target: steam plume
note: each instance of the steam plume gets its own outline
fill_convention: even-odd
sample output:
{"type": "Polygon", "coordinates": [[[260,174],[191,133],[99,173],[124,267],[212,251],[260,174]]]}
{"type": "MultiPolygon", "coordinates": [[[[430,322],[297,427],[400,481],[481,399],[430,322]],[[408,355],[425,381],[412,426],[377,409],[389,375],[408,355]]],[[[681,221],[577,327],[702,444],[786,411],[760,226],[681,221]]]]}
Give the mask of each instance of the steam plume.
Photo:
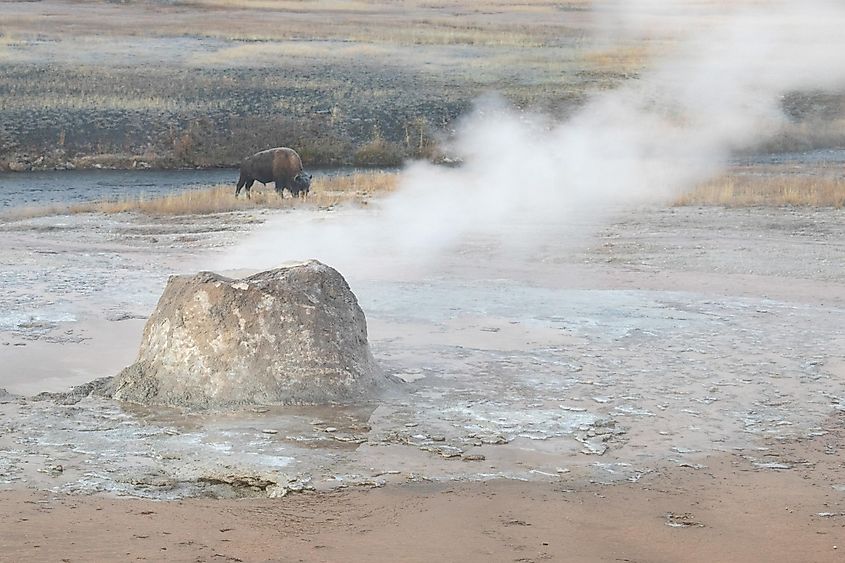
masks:
{"type": "Polygon", "coordinates": [[[399,191],[372,210],[352,212],[324,222],[287,215],[264,226],[227,260],[226,267],[266,267],[291,259],[316,257],[344,270],[358,271],[374,257],[383,262],[418,262],[436,258],[471,236],[492,239],[498,244],[546,242],[560,235],[562,225],[586,214],[599,214],[611,206],[628,205],[672,196],[721,171],[734,150],[755,146],[785,122],[780,102],[782,95],[795,90],[835,89],[845,87],[845,6],[836,1],[761,2],[721,13],[702,22],[700,10],[685,2],[638,1],[612,4],[595,14],[608,35],[621,28],[629,35],[665,33],[676,40],[675,50],[637,78],[610,92],[597,95],[568,120],[559,123],[552,117],[517,113],[500,100],[483,100],[461,126],[453,147],[465,163],[456,169],[415,162],[404,170],[399,191]],[[671,31],[658,27],[669,18],[671,31]]]}

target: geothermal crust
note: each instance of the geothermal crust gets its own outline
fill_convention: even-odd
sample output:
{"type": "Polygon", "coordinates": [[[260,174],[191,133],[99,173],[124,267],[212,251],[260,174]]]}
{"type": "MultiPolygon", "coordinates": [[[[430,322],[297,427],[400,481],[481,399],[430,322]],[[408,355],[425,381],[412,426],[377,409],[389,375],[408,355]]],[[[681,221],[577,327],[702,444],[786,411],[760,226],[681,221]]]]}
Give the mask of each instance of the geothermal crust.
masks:
{"type": "Polygon", "coordinates": [[[339,272],[317,260],[259,273],[236,281],[210,272],[170,278],[154,312],[146,324],[138,360],[115,377],[112,388],[113,398],[137,403],[199,408],[233,407],[238,405],[347,403],[367,400],[388,381],[376,364],[369,350],[365,317],[347,283],[339,272]]]}

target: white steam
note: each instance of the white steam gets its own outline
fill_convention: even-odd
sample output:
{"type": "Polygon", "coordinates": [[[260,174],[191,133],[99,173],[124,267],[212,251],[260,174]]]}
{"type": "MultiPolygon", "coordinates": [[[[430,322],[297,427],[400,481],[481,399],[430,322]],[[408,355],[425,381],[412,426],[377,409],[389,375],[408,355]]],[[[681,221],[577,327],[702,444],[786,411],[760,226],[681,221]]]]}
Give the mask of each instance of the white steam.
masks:
{"type": "Polygon", "coordinates": [[[465,164],[453,169],[417,162],[404,170],[399,191],[372,210],[346,211],[324,221],[289,213],[267,224],[229,256],[223,268],[269,268],[291,259],[318,258],[344,271],[359,273],[375,264],[420,264],[444,255],[471,237],[503,246],[547,243],[562,235],[562,226],[581,217],[597,215],[608,208],[670,197],[723,170],[732,152],[759,142],[782,126],[781,96],[793,91],[845,88],[845,5],[839,1],[763,2],[699,22],[700,9],[691,10],[688,3],[637,0],[630,11],[613,8],[614,25],[627,22],[627,29],[653,35],[658,21],[672,21],[677,48],[651,69],[615,90],[598,95],[562,124],[550,118],[517,113],[498,100],[483,101],[461,126],[454,148],[465,164]],[[677,33],[696,31],[681,40],[677,33]],[[645,18],[658,5],[661,12],[645,18]]]}

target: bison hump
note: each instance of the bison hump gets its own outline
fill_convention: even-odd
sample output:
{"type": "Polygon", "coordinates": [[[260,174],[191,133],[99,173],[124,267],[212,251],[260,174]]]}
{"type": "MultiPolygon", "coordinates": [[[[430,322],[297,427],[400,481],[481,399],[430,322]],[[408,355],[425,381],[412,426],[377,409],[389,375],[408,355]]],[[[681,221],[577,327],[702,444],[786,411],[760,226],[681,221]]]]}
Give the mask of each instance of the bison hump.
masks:
{"type": "Polygon", "coordinates": [[[294,151],[290,149],[277,149],[273,157],[273,170],[276,177],[283,177],[292,178],[301,172],[303,168],[299,155],[294,151]]]}

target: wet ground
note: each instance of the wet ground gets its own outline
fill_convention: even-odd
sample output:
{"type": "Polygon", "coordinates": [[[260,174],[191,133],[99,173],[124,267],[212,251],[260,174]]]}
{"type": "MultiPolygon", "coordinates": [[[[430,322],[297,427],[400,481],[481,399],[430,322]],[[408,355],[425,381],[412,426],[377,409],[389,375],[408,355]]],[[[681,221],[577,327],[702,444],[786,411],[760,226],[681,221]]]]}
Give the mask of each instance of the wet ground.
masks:
{"type": "MultiPolygon", "coordinates": [[[[40,218],[0,225],[2,280],[0,335],[0,385],[15,395],[0,396],[0,478],[6,488],[24,485],[70,492],[103,491],[162,499],[193,495],[282,495],[290,491],[423,480],[634,480],[666,463],[694,468],[713,452],[740,452],[761,470],[788,468],[798,462],[769,456],[765,440],[823,436],[825,418],[845,408],[845,226],[842,210],[690,208],[645,208],[621,213],[610,225],[593,224],[584,242],[537,246],[521,260],[494,261],[484,241],[468,242],[461,252],[425,273],[393,277],[356,273],[348,278],[367,316],[373,353],[386,370],[408,382],[400,394],[359,408],[264,407],[241,413],[192,413],[134,407],[97,399],[32,397],[40,391],[58,391],[115,372],[134,359],[145,317],[151,312],[168,274],[199,269],[216,260],[271,213],[236,213],[200,218],[153,219],[127,215],[40,218]]],[[[314,211],[285,211],[294,220],[314,211]]]]}

